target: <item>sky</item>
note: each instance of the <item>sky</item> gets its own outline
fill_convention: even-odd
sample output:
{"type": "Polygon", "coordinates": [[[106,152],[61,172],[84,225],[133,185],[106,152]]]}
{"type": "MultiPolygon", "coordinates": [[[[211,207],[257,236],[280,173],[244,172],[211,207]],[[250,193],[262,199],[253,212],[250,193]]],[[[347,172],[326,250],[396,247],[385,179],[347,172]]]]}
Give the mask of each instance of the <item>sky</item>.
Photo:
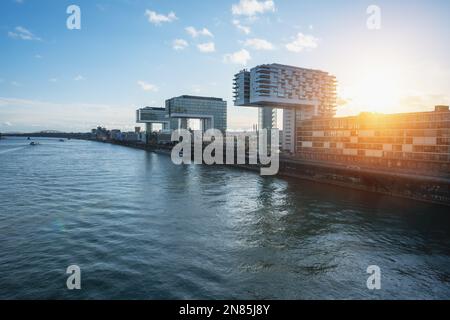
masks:
{"type": "Polygon", "coordinates": [[[432,110],[436,104],[450,104],[450,86],[450,0],[381,0],[377,1],[331,0],[223,0],[219,1],[197,0],[182,1],[162,0],[1,0],[0,5],[0,132],[53,130],[68,131],[86,131],[99,125],[128,131],[135,126],[135,110],[139,107],[150,106],[163,107],[165,99],[185,94],[221,97],[228,101],[228,126],[230,130],[249,130],[257,121],[257,109],[232,106],[232,76],[242,69],[265,63],[278,63],[323,70],[335,75],[338,81],[338,116],[357,114],[364,111],[389,113],[432,110]],[[81,29],[67,29],[67,7],[77,5],[81,11],[81,29]],[[379,8],[379,28],[369,28],[368,19],[373,19],[373,11],[366,12],[371,4],[379,8]]]}

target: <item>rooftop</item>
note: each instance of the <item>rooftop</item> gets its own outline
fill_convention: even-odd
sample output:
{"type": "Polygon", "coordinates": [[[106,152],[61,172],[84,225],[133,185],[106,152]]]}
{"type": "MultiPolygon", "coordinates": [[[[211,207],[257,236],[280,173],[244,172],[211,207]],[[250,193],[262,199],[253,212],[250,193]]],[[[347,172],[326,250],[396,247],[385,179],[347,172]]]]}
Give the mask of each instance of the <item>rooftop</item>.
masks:
{"type": "Polygon", "coordinates": [[[304,68],[295,66],[288,65],[276,63],[271,63],[273,64],[264,64],[256,66],[255,68],[264,67],[270,67],[287,68],[301,70],[313,71],[317,72],[329,74],[326,72],[321,70],[308,68],[304,68]]]}
{"type": "Polygon", "coordinates": [[[148,106],[143,108],[139,109],[141,110],[149,110],[160,111],[164,111],[165,109],[166,108],[158,107],[151,107],[148,106]]]}
{"type": "MultiPolygon", "coordinates": [[[[408,116],[419,115],[430,114],[450,112],[449,106],[444,105],[435,106],[434,110],[419,111],[413,112],[391,113],[364,112],[359,113],[361,114],[348,116],[328,117],[317,116],[308,120],[332,120],[349,119],[368,118],[397,117],[408,116]]],[[[307,119],[303,121],[308,121],[307,119]]]]}
{"type": "Polygon", "coordinates": [[[177,99],[189,99],[206,100],[223,101],[225,101],[222,98],[212,97],[194,96],[192,95],[181,95],[183,96],[175,97],[168,100],[177,99]]]}

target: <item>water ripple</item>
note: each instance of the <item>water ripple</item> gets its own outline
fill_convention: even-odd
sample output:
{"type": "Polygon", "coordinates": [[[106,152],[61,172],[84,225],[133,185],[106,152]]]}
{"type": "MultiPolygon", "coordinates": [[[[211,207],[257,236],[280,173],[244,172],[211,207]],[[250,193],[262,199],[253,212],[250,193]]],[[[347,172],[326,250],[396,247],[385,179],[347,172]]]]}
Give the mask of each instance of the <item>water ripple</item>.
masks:
{"type": "Polygon", "coordinates": [[[237,299],[424,298],[450,298],[450,220],[446,208],[292,179],[263,178],[254,173],[224,167],[174,166],[169,157],[107,144],[72,140],[61,143],[53,139],[42,139],[38,147],[30,147],[25,139],[11,138],[0,141],[0,299],[47,299],[237,299]],[[379,265],[383,271],[382,290],[373,292],[366,289],[366,267],[373,264],[379,265]],[[82,271],[82,291],[70,291],[65,288],[67,265],[78,264],[82,271]]]}

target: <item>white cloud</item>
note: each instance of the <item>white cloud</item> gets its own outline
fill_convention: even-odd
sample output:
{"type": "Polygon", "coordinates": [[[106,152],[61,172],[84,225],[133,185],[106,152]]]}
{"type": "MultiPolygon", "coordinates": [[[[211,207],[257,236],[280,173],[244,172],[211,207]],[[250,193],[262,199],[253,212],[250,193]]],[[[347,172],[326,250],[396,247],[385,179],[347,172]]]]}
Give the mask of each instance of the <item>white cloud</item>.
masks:
{"type": "Polygon", "coordinates": [[[5,122],[1,125],[4,126],[11,127],[12,125],[12,123],[8,121],[5,122]]]}
{"type": "Polygon", "coordinates": [[[250,54],[246,49],[242,49],[242,50],[229,54],[224,55],[224,62],[229,63],[231,63],[243,65],[245,66],[251,58],[250,54]]]}
{"type": "Polygon", "coordinates": [[[203,90],[202,86],[200,85],[195,84],[191,86],[191,92],[195,94],[200,94],[203,90]]]}
{"type": "Polygon", "coordinates": [[[206,28],[201,29],[197,30],[196,29],[195,27],[190,26],[185,28],[186,31],[191,37],[196,38],[199,36],[205,36],[214,37],[212,33],[206,28]]]}
{"type": "Polygon", "coordinates": [[[21,4],[25,1],[21,0],[15,0],[13,1],[19,4],[21,4]]]}
{"type": "Polygon", "coordinates": [[[172,44],[173,49],[176,50],[182,50],[189,46],[188,42],[186,40],[182,39],[175,39],[172,44]]]}
{"type": "Polygon", "coordinates": [[[107,10],[107,6],[106,6],[102,4],[97,4],[96,6],[98,10],[103,12],[107,10]]]}
{"type": "Polygon", "coordinates": [[[147,91],[156,92],[160,89],[158,87],[153,84],[148,83],[144,81],[141,80],[136,83],[143,89],[141,90],[147,91]]]}
{"type": "Polygon", "coordinates": [[[274,48],[274,46],[269,41],[262,39],[254,38],[252,39],[247,39],[244,43],[245,46],[250,47],[255,50],[273,50],[274,48]]]}
{"type": "Polygon", "coordinates": [[[242,25],[239,20],[235,19],[232,22],[235,27],[239,30],[245,34],[249,34],[251,31],[250,27],[242,25]]]}
{"type": "Polygon", "coordinates": [[[257,14],[261,14],[267,12],[275,12],[275,6],[274,1],[270,0],[240,0],[239,4],[232,4],[232,11],[233,15],[238,15],[253,16],[257,14]]]}
{"type": "Polygon", "coordinates": [[[287,50],[291,51],[292,52],[301,52],[305,49],[314,49],[318,47],[319,39],[311,35],[305,35],[302,33],[298,33],[295,39],[291,42],[287,44],[286,45],[287,50]]]}
{"type": "Polygon", "coordinates": [[[74,81],[81,81],[86,79],[81,75],[77,75],[74,79],[74,81]]]}
{"type": "Polygon", "coordinates": [[[149,22],[156,25],[160,25],[162,23],[169,22],[173,22],[173,21],[178,19],[175,14],[174,12],[171,12],[167,15],[159,14],[154,11],[148,10],[147,11],[146,9],[145,14],[147,17],[149,22]]]}
{"type": "Polygon", "coordinates": [[[13,81],[12,80],[11,85],[16,87],[20,87],[22,85],[20,83],[16,81],[13,81]]]}
{"type": "Polygon", "coordinates": [[[208,42],[206,43],[198,44],[197,46],[198,50],[204,53],[210,53],[215,52],[215,46],[214,42],[208,42]]]}
{"type": "Polygon", "coordinates": [[[36,54],[35,57],[37,59],[41,59],[44,57],[42,55],[38,54],[36,54]]]}
{"type": "Polygon", "coordinates": [[[50,77],[49,82],[56,82],[59,80],[56,78],[51,78],[50,77]]]}
{"type": "Polygon", "coordinates": [[[42,39],[34,35],[32,32],[25,28],[20,26],[18,26],[12,31],[8,32],[8,36],[14,39],[18,39],[32,41],[41,41],[42,39]]]}

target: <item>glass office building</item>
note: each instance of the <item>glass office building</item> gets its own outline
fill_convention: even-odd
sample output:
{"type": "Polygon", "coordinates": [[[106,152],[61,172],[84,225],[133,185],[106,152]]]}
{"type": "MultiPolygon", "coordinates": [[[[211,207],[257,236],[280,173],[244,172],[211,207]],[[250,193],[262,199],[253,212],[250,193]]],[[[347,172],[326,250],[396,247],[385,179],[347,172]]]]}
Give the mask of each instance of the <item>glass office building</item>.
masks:
{"type": "Polygon", "coordinates": [[[220,98],[183,95],[166,100],[166,108],[148,107],[137,110],[136,118],[137,123],[145,123],[148,133],[152,132],[153,124],[162,124],[163,131],[167,131],[179,129],[188,129],[188,120],[192,119],[196,119],[200,120],[201,130],[205,131],[209,129],[217,129],[225,132],[227,128],[227,105],[226,101],[220,98]]]}
{"type": "Polygon", "coordinates": [[[201,129],[204,131],[214,128],[225,132],[227,128],[227,102],[221,98],[184,95],[182,96],[173,98],[166,100],[166,110],[171,120],[171,127],[172,129],[179,126],[177,123],[178,119],[184,120],[185,119],[199,119],[201,122],[201,129]]]}

